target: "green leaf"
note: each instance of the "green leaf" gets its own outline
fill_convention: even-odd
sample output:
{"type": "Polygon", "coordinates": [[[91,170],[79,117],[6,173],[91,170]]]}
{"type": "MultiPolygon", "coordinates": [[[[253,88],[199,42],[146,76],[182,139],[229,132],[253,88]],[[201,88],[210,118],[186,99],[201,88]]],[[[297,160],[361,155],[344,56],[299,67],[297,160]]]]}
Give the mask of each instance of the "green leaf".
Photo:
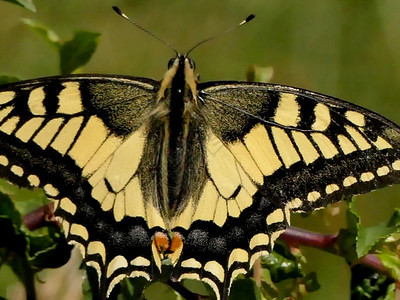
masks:
{"type": "Polygon", "coordinates": [[[25,8],[33,12],[37,12],[36,11],[35,5],[34,5],[32,0],[4,0],[2,1],[13,3],[20,6],[25,8]]]}
{"type": "Polygon", "coordinates": [[[295,261],[293,259],[289,259],[279,254],[274,251],[268,255],[261,257],[261,264],[263,268],[267,268],[269,271],[273,282],[278,282],[289,278],[293,278],[302,277],[303,275],[301,270],[301,266],[295,261]]]}
{"type": "Polygon", "coordinates": [[[0,75],[0,85],[16,82],[20,81],[20,79],[18,77],[6,75],[0,75]]]}
{"type": "Polygon", "coordinates": [[[229,299],[232,300],[239,300],[243,299],[250,300],[261,300],[261,292],[260,290],[257,286],[253,278],[239,278],[233,282],[229,299]]]}
{"type": "Polygon", "coordinates": [[[389,271],[391,275],[396,281],[400,281],[400,261],[397,253],[392,252],[384,248],[383,247],[382,252],[383,253],[377,254],[378,257],[381,261],[384,267],[389,271]]]}
{"type": "Polygon", "coordinates": [[[83,31],[77,31],[74,35],[73,39],[64,43],[60,49],[60,68],[62,74],[69,74],[73,72],[80,67],[87,63],[90,59],[97,47],[98,41],[100,34],[98,33],[83,31]]]}
{"type": "Polygon", "coordinates": [[[0,192],[0,216],[2,216],[6,217],[18,228],[20,227],[22,222],[22,218],[20,214],[16,209],[13,202],[11,200],[8,196],[0,192]]]}
{"type": "Polygon", "coordinates": [[[154,282],[154,283],[147,287],[144,293],[144,297],[147,299],[160,300],[176,300],[177,296],[174,290],[167,285],[163,283],[159,282],[154,282]]]}
{"type": "Polygon", "coordinates": [[[349,207],[346,213],[347,225],[347,229],[341,229],[338,234],[337,243],[340,249],[341,254],[349,263],[360,257],[357,255],[356,246],[360,219],[357,213],[353,209],[353,202],[349,202],[349,207]]]}
{"type": "Polygon", "coordinates": [[[50,29],[45,25],[35,20],[24,18],[22,18],[21,21],[32,29],[45,39],[49,44],[57,49],[61,48],[60,40],[58,36],[54,31],[50,29]]]}
{"type": "Polygon", "coordinates": [[[400,226],[400,210],[396,209],[394,213],[388,223],[382,222],[375,226],[365,227],[360,224],[359,227],[359,232],[357,242],[357,253],[359,257],[363,256],[369,252],[377,243],[385,239],[389,236],[395,233],[399,232],[400,226]]]}

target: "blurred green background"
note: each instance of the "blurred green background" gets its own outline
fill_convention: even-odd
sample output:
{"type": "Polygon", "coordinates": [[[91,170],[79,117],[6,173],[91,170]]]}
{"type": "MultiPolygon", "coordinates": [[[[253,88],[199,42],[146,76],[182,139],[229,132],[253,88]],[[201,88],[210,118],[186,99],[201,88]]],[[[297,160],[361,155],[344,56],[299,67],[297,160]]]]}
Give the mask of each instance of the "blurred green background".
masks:
{"type": "MultiPolygon", "coordinates": [[[[256,14],[256,19],[241,29],[205,44],[194,51],[190,56],[195,60],[201,81],[218,80],[244,80],[246,71],[250,65],[271,66],[274,71],[272,82],[300,87],[348,100],[378,112],[400,124],[400,2],[391,0],[333,0],[329,1],[313,0],[268,0],[190,1],[140,0],[136,1],[84,0],[41,0],[35,2],[37,14],[7,2],[0,2],[0,75],[12,75],[25,79],[59,74],[57,52],[40,37],[20,21],[21,17],[36,19],[56,31],[63,40],[69,40],[75,30],[82,29],[100,32],[101,36],[98,48],[92,59],[81,71],[85,73],[115,73],[162,79],[168,61],[174,54],[158,41],[138,30],[111,11],[111,5],[118,5],[123,11],[149,30],[171,43],[179,51],[184,52],[200,40],[219,33],[237,23],[251,13],[256,14]]],[[[322,289],[309,295],[306,299],[349,299],[349,272],[343,259],[312,249],[303,249],[308,256],[308,271],[317,270],[322,289]]],[[[395,207],[399,206],[400,186],[358,197],[357,206],[364,224],[372,225],[387,219],[395,207]]],[[[343,215],[338,213],[340,205],[306,219],[300,216],[293,216],[293,224],[322,232],[334,232],[345,224],[343,215]]],[[[7,285],[4,280],[5,271],[0,270],[0,296],[6,296],[7,285]]]]}

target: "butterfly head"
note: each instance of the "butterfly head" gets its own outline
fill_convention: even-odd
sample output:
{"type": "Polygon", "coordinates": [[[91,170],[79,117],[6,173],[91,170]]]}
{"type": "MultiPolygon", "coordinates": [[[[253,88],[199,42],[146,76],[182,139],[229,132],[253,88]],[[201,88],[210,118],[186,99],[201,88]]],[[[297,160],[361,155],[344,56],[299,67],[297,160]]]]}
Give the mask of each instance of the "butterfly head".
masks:
{"type": "Polygon", "coordinates": [[[185,86],[189,88],[194,102],[197,102],[198,98],[197,83],[197,77],[195,74],[195,62],[186,55],[179,54],[175,57],[170,59],[168,63],[168,69],[165,74],[163,80],[162,78],[160,89],[158,95],[158,100],[160,100],[164,97],[166,89],[169,87],[176,78],[183,78],[185,82],[185,86]]]}

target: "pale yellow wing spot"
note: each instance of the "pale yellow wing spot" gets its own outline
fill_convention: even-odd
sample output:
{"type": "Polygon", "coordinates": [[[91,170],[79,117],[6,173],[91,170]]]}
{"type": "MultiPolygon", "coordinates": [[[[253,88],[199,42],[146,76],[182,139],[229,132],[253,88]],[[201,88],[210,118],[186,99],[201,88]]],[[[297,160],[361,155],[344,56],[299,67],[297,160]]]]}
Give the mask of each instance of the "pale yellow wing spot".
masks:
{"type": "Polygon", "coordinates": [[[236,249],[233,249],[229,256],[228,261],[228,269],[236,262],[248,262],[249,258],[249,255],[247,251],[243,249],[239,248],[234,248],[236,249]]]}
{"type": "Polygon", "coordinates": [[[337,137],[340,148],[345,155],[349,154],[355,151],[357,151],[357,149],[351,141],[345,136],[341,134],[340,133],[337,137]]]}
{"type": "Polygon", "coordinates": [[[213,274],[220,282],[223,282],[225,277],[225,274],[224,269],[221,264],[220,264],[216,261],[209,261],[205,264],[204,269],[204,270],[209,272],[213,274]]]}
{"type": "Polygon", "coordinates": [[[149,260],[141,256],[136,257],[135,259],[131,260],[130,265],[137,266],[142,266],[147,267],[145,266],[150,266],[150,264],[151,264],[149,260]]]}
{"type": "Polygon", "coordinates": [[[224,224],[227,218],[228,214],[227,206],[227,202],[223,197],[219,197],[217,203],[214,216],[214,223],[220,227],[222,227],[224,224]]]}
{"type": "Polygon", "coordinates": [[[63,220],[61,224],[62,224],[63,229],[66,236],[68,236],[68,235],[70,231],[70,223],[65,220],[63,220]]]}
{"type": "Polygon", "coordinates": [[[83,116],[79,116],[71,119],[63,126],[54,140],[51,144],[50,146],[61,154],[64,155],[74,141],[79,130],[80,129],[83,122],[83,116]]]}
{"type": "Polygon", "coordinates": [[[263,175],[260,170],[253,158],[246,147],[239,141],[238,141],[228,145],[229,149],[235,157],[242,167],[246,173],[250,176],[252,180],[259,184],[263,184],[263,175]]]}
{"type": "Polygon", "coordinates": [[[313,139],[318,146],[320,150],[324,157],[328,159],[333,157],[339,153],[337,149],[332,142],[328,137],[321,133],[312,133],[311,135],[313,139]]]}
{"type": "MultiPolygon", "coordinates": [[[[35,187],[39,187],[40,181],[39,177],[35,175],[32,174],[27,177],[27,178],[31,186],[35,187]]],[[[1,161],[0,163],[1,165],[1,161]]]]}
{"type": "Polygon", "coordinates": [[[283,222],[285,218],[284,219],[284,214],[283,210],[279,208],[274,211],[267,216],[266,221],[267,225],[271,225],[271,224],[279,222],[283,222]]]}
{"type": "Polygon", "coordinates": [[[185,279],[198,280],[198,281],[202,280],[205,281],[204,279],[200,279],[200,278],[199,274],[195,273],[183,273],[183,275],[182,273],[178,279],[178,281],[181,281],[185,279]]]}
{"type": "MultiPolygon", "coordinates": [[[[108,265],[106,274],[107,278],[111,277],[113,273],[117,270],[121,268],[127,268],[128,266],[128,262],[124,256],[120,255],[118,255],[112,259],[108,265]]],[[[124,276],[126,276],[125,274],[124,276]]]]}
{"type": "Polygon", "coordinates": [[[127,138],[115,152],[112,157],[110,164],[107,169],[105,177],[115,192],[122,190],[135,173],[142,157],[145,141],[145,126],[142,127],[135,131],[131,136],[127,138]]]}
{"type": "Polygon", "coordinates": [[[375,177],[373,173],[371,172],[365,172],[361,174],[360,179],[361,181],[366,182],[373,180],[375,177]]]}
{"type": "Polygon", "coordinates": [[[271,175],[282,166],[281,162],[275,151],[268,133],[265,128],[262,124],[259,124],[254,127],[251,130],[244,138],[244,142],[259,168],[265,176],[271,175]]]}
{"type": "Polygon", "coordinates": [[[149,274],[144,271],[135,270],[130,273],[129,277],[133,278],[136,277],[142,277],[146,279],[147,281],[151,281],[151,279],[149,275],[149,274]]]}
{"type": "Polygon", "coordinates": [[[329,184],[328,186],[327,184],[325,191],[328,195],[333,193],[339,190],[339,186],[336,184],[329,184]]]}
{"type": "Polygon", "coordinates": [[[140,217],[145,218],[146,213],[145,210],[145,200],[144,200],[139,180],[137,176],[135,176],[128,184],[125,189],[126,204],[126,213],[128,216],[135,217],[140,217]]]}
{"type": "Polygon", "coordinates": [[[361,127],[365,126],[366,122],[365,120],[365,116],[364,115],[360,113],[355,111],[349,111],[351,110],[347,111],[346,110],[345,116],[349,121],[356,125],[361,127]]]}
{"type": "Polygon", "coordinates": [[[9,163],[9,161],[7,157],[3,155],[0,155],[0,165],[7,166],[9,163]]]}
{"type": "Polygon", "coordinates": [[[83,168],[89,160],[101,145],[104,141],[108,135],[108,130],[102,120],[96,116],[92,116],[85,125],[80,134],[78,138],[72,147],[68,152],[68,155],[73,159],[74,159],[77,165],[83,168]]]}
{"type": "Polygon", "coordinates": [[[200,269],[202,266],[200,262],[193,258],[192,258],[182,261],[181,266],[185,268],[195,268],[200,269]]]}
{"type": "Polygon", "coordinates": [[[221,195],[228,199],[231,196],[240,184],[240,179],[237,168],[235,163],[236,161],[233,155],[213,133],[209,130],[208,137],[206,142],[207,160],[207,167],[208,171],[216,186],[221,195]]]}
{"type": "Polygon", "coordinates": [[[7,107],[1,110],[0,111],[0,122],[10,114],[14,107],[12,106],[7,106],[7,107]]]}
{"type": "Polygon", "coordinates": [[[395,170],[400,170],[400,160],[397,160],[392,163],[392,168],[395,170]]]}
{"type": "Polygon", "coordinates": [[[292,143],[289,137],[283,129],[276,127],[271,127],[272,134],[274,138],[274,141],[279,152],[279,154],[286,168],[288,168],[295,163],[299,161],[300,161],[300,157],[292,143]]]}
{"type": "Polygon", "coordinates": [[[357,183],[357,179],[353,176],[349,176],[345,178],[343,182],[343,186],[348,187],[356,183],[357,183]]]}
{"type": "Polygon", "coordinates": [[[258,246],[261,246],[268,245],[270,241],[270,237],[266,234],[262,233],[258,233],[252,237],[250,241],[249,246],[251,250],[258,246]]]}
{"type": "Polygon", "coordinates": [[[301,199],[299,198],[294,198],[294,199],[289,202],[288,202],[287,206],[292,209],[300,208],[303,203],[301,199]]]}
{"type": "Polygon", "coordinates": [[[50,184],[46,184],[43,188],[45,193],[49,196],[52,197],[56,197],[59,193],[58,189],[54,187],[54,186],[50,184]]]}
{"type": "Polygon", "coordinates": [[[388,149],[392,148],[391,144],[389,144],[386,140],[379,136],[378,136],[377,140],[374,142],[373,143],[375,147],[379,150],[388,149]]]}
{"type": "Polygon", "coordinates": [[[208,180],[205,185],[204,187],[194,215],[192,220],[203,220],[207,221],[213,219],[216,208],[219,195],[213,183],[209,180],[208,180]]]}
{"type": "Polygon", "coordinates": [[[34,89],[30,92],[28,99],[28,106],[30,110],[30,112],[34,115],[40,115],[42,116],[46,114],[46,109],[43,102],[45,97],[45,93],[44,92],[43,87],[39,87],[34,89]]]}
{"type": "Polygon", "coordinates": [[[60,127],[63,123],[64,119],[60,118],[55,118],[57,119],[53,119],[46,123],[46,125],[34,136],[33,141],[43,149],[45,149],[49,144],[53,138],[57,133],[60,127]]]}
{"type": "Polygon", "coordinates": [[[370,148],[371,148],[371,146],[368,142],[362,135],[358,130],[351,126],[346,125],[345,128],[354,141],[361,150],[366,150],[370,148]]]}
{"type": "Polygon", "coordinates": [[[69,198],[65,197],[60,200],[60,208],[69,213],[72,215],[74,215],[76,212],[77,208],[76,206],[69,198]]]}
{"type": "Polygon", "coordinates": [[[44,120],[44,118],[40,117],[36,117],[31,119],[26,122],[19,128],[15,134],[15,136],[25,143],[28,142],[42,124],[44,120]]]}
{"type": "Polygon", "coordinates": [[[238,268],[240,269],[235,269],[232,273],[229,284],[229,286],[231,286],[234,279],[238,276],[242,274],[247,274],[248,272],[247,270],[243,268],[238,268]]]}
{"type": "Polygon", "coordinates": [[[311,142],[304,133],[296,131],[292,131],[292,136],[297,146],[304,161],[307,165],[313,162],[318,159],[320,155],[319,154],[311,142]]]}
{"type": "Polygon", "coordinates": [[[1,131],[9,135],[16,129],[17,125],[19,122],[20,118],[17,116],[13,116],[4,122],[0,127],[0,131],[1,131]]]}
{"type": "Polygon", "coordinates": [[[92,241],[88,244],[87,249],[87,254],[90,255],[99,254],[102,260],[103,264],[105,264],[106,256],[106,251],[105,247],[103,243],[99,241],[92,241]]]}
{"type": "Polygon", "coordinates": [[[13,100],[16,94],[14,91],[3,91],[5,92],[0,92],[0,105],[5,104],[13,100]]]}
{"type": "Polygon", "coordinates": [[[17,176],[22,177],[24,173],[24,171],[22,167],[16,165],[12,165],[10,169],[11,172],[17,176]]]}
{"type": "Polygon", "coordinates": [[[89,236],[89,234],[85,226],[79,224],[73,223],[70,228],[70,232],[69,230],[70,235],[74,235],[79,236],[85,240],[88,240],[89,236]]]}
{"type": "Polygon", "coordinates": [[[383,166],[377,169],[377,175],[381,177],[386,175],[389,174],[390,170],[388,166],[383,166]]]}
{"type": "Polygon", "coordinates": [[[65,88],[59,93],[58,97],[59,101],[58,106],[57,113],[64,114],[75,114],[80,112],[84,109],[81,100],[81,94],[79,89],[79,85],[80,86],[78,82],[66,82],[62,84],[65,88]]]}
{"type": "Polygon", "coordinates": [[[315,120],[311,127],[313,130],[318,131],[324,131],[327,129],[331,122],[330,110],[329,109],[325,104],[319,103],[315,106],[314,110],[315,120]]]}
{"type": "Polygon", "coordinates": [[[308,192],[307,199],[307,200],[313,202],[318,200],[321,196],[321,194],[317,191],[313,191],[309,193],[308,192]]]}
{"type": "Polygon", "coordinates": [[[281,93],[278,105],[275,111],[275,114],[273,118],[276,123],[281,124],[285,126],[291,126],[296,127],[300,119],[300,106],[296,100],[296,95],[288,93],[281,93]]]}

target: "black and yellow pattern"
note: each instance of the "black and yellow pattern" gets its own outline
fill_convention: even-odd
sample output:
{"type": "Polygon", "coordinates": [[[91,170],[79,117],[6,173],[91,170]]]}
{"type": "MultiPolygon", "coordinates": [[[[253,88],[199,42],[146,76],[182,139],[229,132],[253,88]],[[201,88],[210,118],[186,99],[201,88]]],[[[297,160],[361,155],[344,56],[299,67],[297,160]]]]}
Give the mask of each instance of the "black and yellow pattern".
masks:
{"type": "Polygon", "coordinates": [[[311,211],[350,195],[363,193],[400,181],[400,127],[379,115],[344,101],[305,90],[279,85],[238,82],[221,82],[197,83],[192,61],[184,55],[170,61],[170,68],[161,82],[144,78],[85,75],[45,78],[7,85],[0,87],[0,175],[21,186],[42,188],[56,204],[56,210],[69,240],[79,246],[87,264],[98,270],[100,292],[105,298],[117,283],[125,277],[143,277],[149,280],[156,278],[161,269],[161,259],[170,258],[174,265],[173,280],[188,278],[202,280],[212,287],[218,298],[227,299],[232,281],[237,275],[247,272],[259,256],[270,252],[276,239],[290,223],[290,211],[311,211]]]}

